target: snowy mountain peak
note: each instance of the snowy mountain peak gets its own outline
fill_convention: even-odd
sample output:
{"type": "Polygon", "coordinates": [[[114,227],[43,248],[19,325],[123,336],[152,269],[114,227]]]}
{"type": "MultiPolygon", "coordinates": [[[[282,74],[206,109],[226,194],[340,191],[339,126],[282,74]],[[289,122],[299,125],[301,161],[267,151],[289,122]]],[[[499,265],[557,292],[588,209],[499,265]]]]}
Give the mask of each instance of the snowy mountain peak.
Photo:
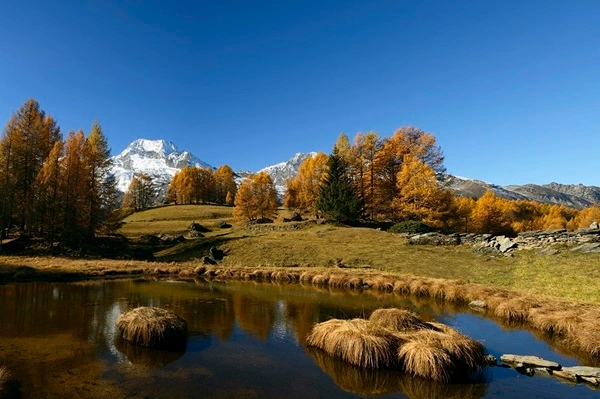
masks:
{"type": "Polygon", "coordinates": [[[157,140],[137,139],[131,143],[118,155],[113,157],[113,166],[112,171],[116,178],[118,189],[122,192],[126,192],[131,181],[135,175],[144,174],[151,176],[159,192],[159,197],[163,197],[170,182],[175,173],[180,169],[187,166],[212,167],[208,164],[187,151],[180,151],[173,142],[165,140],[157,140]]]}
{"type": "Polygon", "coordinates": [[[317,152],[303,153],[300,152],[295,154],[287,161],[266,167],[260,170],[268,173],[271,177],[276,187],[279,196],[282,198],[286,188],[286,180],[289,178],[295,177],[298,172],[299,167],[307,158],[316,156],[317,152]]]}
{"type": "Polygon", "coordinates": [[[129,144],[129,145],[120,155],[127,153],[148,154],[152,153],[157,155],[162,156],[168,155],[175,152],[180,152],[176,146],[170,141],[164,140],[158,140],[138,139],[129,144]]]}

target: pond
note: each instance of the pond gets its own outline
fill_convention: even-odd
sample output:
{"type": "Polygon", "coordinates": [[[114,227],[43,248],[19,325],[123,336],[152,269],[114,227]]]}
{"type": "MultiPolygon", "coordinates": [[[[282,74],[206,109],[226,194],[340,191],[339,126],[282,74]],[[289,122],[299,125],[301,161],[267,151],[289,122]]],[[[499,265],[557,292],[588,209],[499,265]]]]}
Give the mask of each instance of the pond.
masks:
{"type": "Polygon", "coordinates": [[[551,377],[527,377],[510,368],[489,368],[484,383],[443,385],[407,377],[396,371],[364,371],[344,364],[306,347],[305,338],[314,323],[333,318],[365,317],[374,309],[393,306],[411,308],[425,320],[436,320],[453,326],[467,335],[484,343],[488,352],[497,357],[504,353],[535,355],[569,366],[581,364],[588,365],[590,361],[561,353],[527,330],[509,329],[470,310],[445,308],[433,302],[417,302],[390,294],[312,288],[294,284],[275,285],[269,283],[188,281],[117,280],[70,283],[37,283],[0,285],[0,364],[8,368],[17,382],[16,392],[23,398],[64,398],[69,397],[110,398],[339,398],[363,396],[425,398],[449,397],[456,398],[566,398],[598,398],[598,392],[583,384],[569,385],[551,377]],[[171,352],[136,348],[115,341],[115,322],[120,313],[137,306],[156,306],[171,309],[188,322],[188,343],[185,351],[171,352]]]}

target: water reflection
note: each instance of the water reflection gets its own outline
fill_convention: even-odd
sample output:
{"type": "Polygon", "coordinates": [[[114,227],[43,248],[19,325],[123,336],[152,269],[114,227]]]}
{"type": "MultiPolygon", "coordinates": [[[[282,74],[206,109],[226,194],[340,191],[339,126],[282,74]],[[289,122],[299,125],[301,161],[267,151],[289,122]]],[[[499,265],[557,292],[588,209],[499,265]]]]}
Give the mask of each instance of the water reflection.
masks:
{"type": "Polygon", "coordinates": [[[367,291],[363,293],[325,288],[317,290],[299,285],[278,285],[241,282],[179,281],[124,280],[77,283],[45,283],[0,285],[0,365],[6,365],[17,379],[24,397],[162,397],[176,393],[178,397],[220,397],[246,392],[258,397],[335,397],[387,395],[416,398],[459,397],[463,398],[506,397],[505,391],[520,397],[542,391],[546,397],[586,397],[587,387],[570,387],[553,379],[521,378],[513,371],[493,370],[489,384],[444,385],[407,377],[396,371],[374,371],[358,369],[306,347],[305,339],[314,324],[332,318],[364,317],[379,307],[400,306],[413,309],[425,320],[436,319],[450,324],[476,339],[482,339],[492,354],[515,346],[514,337],[518,336],[518,349],[531,348],[532,354],[568,363],[585,363],[585,359],[567,358],[555,352],[529,332],[504,329],[486,319],[432,302],[367,291]],[[115,322],[120,313],[137,306],[158,306],[171,309],[187,321],[189,338],[186,351],[168,352],[131,346],[115,338],[115,322]],[[168,381],[177,381],[177,390],[167,391],[168,381]]]}
{"type": "Polygon", "coordinates": [[[309,347],[307,351],[323,371],[328,374],[339,387],[348,392],[363,396],[373,396],[401,392],[410,398],[415,399],[448,398],[479,399],[485,396],[487,387],[485,375],[481,377],[481,382],[469,384],[443,384],[414,377],[408,376],[396,370],[374,370],[355,367],[347,364],[329,356],[320,350],[309,347]]]}

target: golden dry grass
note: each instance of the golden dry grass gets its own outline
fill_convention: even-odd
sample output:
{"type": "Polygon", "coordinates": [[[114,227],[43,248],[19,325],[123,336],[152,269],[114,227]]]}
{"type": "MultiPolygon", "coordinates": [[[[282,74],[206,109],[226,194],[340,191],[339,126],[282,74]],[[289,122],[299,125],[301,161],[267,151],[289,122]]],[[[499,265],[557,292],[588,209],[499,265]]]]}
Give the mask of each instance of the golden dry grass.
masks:
{"type": "Polygon", "coordinates": [[[374,311],[368,320],[359,319],[345,320],[334,319],[315,325],[307,338],[307,345],[320,349],[329,355],[343,360],[352,365],[367,368],[386,368],[392,366],[400,366],[405,373],[429,380],[445,383],[461,379],[469,380],[485,365],[485,349],[482,344],[463,335],[451,327],[438,323],[423,323],[414,312],[404,309],[387,308],[374,311]]]}
{"type": "Polygon", "coordinates": [[[135,345],[156,348],[161,348],[176,349],[185,347],[187,336],[187,326],[185,320],[168,310],[151,307],[139,307],[120,315],[116,324],[119,335],[122,339],[135,345]]]}
{"type": "Polygon", "coordinates": [[[401,331],[421,329],[426,327],[424,323],[420,319],[417,314],[407,309],[389,308],[381,308],[383,309],[378,309],[372,312],[369,318],[369,321],[382,327],[388,329],[395,331],[401,331]]]}
{"type": "Polygon", "coordinates": [[[455,330],[442,324],[437,323],[431,325],[437,329],[420,329],[402,336],[408,341],[398,348],[398,358],[403,369],[408,374],[431,380],[445,383],[459,379],[469,379],[472,375],[476,375],[479,370],[484,364],[485,349],[482,344],[459,333],[455,330]]]}
{"type": "Polygon", "coordinates": [[[397,339],[389,331],[373,325],[363,319],[342,320],[333,319],[316,325],[307,338],[307,345],[320,349],[331,356],[339,358],[355,366],[375,369],[389,367],[395,362],[393,350],[397,345],[397,339]]]}

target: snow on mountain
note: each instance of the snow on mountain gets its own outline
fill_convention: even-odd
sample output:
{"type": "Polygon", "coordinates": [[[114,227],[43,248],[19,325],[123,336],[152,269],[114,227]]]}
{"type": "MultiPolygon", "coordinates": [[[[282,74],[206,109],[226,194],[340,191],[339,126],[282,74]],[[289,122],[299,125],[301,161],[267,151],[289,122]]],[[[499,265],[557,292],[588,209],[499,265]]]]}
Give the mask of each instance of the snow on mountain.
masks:
{"type": "Polygon", "coordinates": [[[299,166],[308,158],[316,156],[317,152],[303,153],[295,153],[288,161],[283,162],[263,168],[259,172],[264,171],[270,175],[275,185],[279,198],[282,199],[285,193],[286,187],[286,180],[297,175],[299,166]]]}
{"type": "Polygon", "coordinates": [[[164,198],[169,183],[176,172],[181,168],[186,166],[213,167],[208,164],[187,151],[180,151],[172,142],[164,140],[156,140],[138,139],[131,143],[128,147],[119,154],[111,158],[113,162],[112,172],[116,178],[117,183],[117,187],[121,192],[125,193],[134,175],[146,174],[151,176],[158,191],[158,198],[164,198]]]}
{"type": "MultiPolygon", "coordinates": [[[[212,167],[187,151],[180,151],[172,142],[164,140],[153,140],[137,139],[118,155],[112,158],[113,162],[112,172],[116,178],[119,190],[125,193],[134,175],[144,173],[151,176],[158,190],[158,200],[163,200],[172,177],[181,168],[187,166],[212,167]]],[[[458,195],[477,198],[483,195],[486,190],[490,189],[498,196],[514,200],[527,199],[550,204],[562,204],[577,208],[582,208],[600,202],[600,187],[579,185],[567,185],[552,183],[545,185],[537,185],[533,184],[502,186],[474,179],[445,174],[440,177],[443,186],[451,189],[458,195]]],[[[279,198],[283,198],[286,188],[286,180],[297,175],[299,166],[309,157],[315,156],[316,152],[309,153],[296,153],[287,161],[266,167],[260,170],[268,173],[274,181],[279,198]]],[[[239,171],[234,174],[238,186],[243,179],[254,172],[248,171],[239,171]]]]}

